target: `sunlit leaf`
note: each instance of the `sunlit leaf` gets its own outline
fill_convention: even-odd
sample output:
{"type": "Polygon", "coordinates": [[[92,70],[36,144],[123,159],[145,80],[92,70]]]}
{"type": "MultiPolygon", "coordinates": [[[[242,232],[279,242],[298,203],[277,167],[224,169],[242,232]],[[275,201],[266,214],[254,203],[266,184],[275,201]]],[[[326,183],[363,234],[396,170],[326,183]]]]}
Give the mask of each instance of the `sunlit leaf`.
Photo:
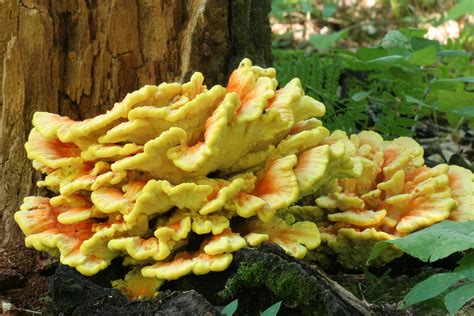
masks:
{"type": "Polygon", "coordinates": [[[426,34],[428,30],[427,29],[415,28],[400,28],[398,31],[407,37],[422,37],[426,34]]]}
{"type": "Polygon", "coordinates": [[[446,257],[454,253],[474,248],[474,221],[462,222],[444,221],[401,238],[380,242],[375,245],[372,250],[369,257],[369,261],[379,256],[382,251],[394,244],[404,252],[425,262],[433,262],[446,257]]]}
{"type": "Polygon", "coordinates": [[[362,47],[357,50],[356,54],[357,58],[358,58],[363,61],[367,61],[387,56],[388,53],[384,48],[380,47],[374,48],[370,48],[362,47]]]}
{"type": "Polygon", "coordinates": [[[463,90],[459,91],[440,90],[438,93],[438,98],[440,105],[440,109],[443,111],[455,113],[459,115],[471,118],[474,118],[474,92],[468,92],[463,90]]]}
{"type": "Polygon", "coordinates": [[[459,3],[449,10],[447,17],[447,20],[454,20],[466,14],[469,14],[474,13],[474,1],[472,0],[460,0],[459,3]]]}
{"type": "Polygon", "coordinates": [[[434,64],[436,61],[436,50],[435,46],[428,46],[426,47],[421,49],[414,52],[409,59],[410,62],[415,65],[420,66],[428,66],[434,64]]]}

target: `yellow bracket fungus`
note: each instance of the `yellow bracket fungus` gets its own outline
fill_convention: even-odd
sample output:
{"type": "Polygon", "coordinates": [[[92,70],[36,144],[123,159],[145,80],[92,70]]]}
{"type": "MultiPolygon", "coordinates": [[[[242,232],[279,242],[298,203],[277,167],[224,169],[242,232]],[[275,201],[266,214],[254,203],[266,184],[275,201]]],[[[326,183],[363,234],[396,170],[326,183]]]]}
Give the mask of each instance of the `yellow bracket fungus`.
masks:
{"type": "Polygon", "coordinates": [[[296,78],[278,89],[275,69],[254,66],[245,58],[231,75],[227,86],[205,87],[203,75],[197,72],[185,84],[163,83],[158,86],[149,85],[129,94],[105,113],[79,122],[53,113],[38,112],[33,115],[33,127],[25,147],[34,168],[46,175],[37,185],[53,192],[53,198],[27,197],[14,218],[26,236],[25,245],[60,257],[61,262],[86,275],[92,275],[107,267],[115,257],[123,257],[123,265],[135,267],[122,279],[112,284],[131,299],[154,297],[163,281],[176,279],[190,273],[200,274],[227,269],[232,260],[232,253],[244,247],[255,247],[265,242],[277,243],[291,256],[301,258],[324,242],[348,266],[358,265],[374,242],[397,237],[445,219],[474,220],[472,172],[459,167],[442,165],[434,168],[423,167],[423,149],[415,142],[406,136],[386,143],[376,132],[363,132],[349,137],[342,131],[329,132],[316,117],[324,116],[324,105],[305,94],[300,81],[296,78]],[[199,234],[204,240],[198,251],[191,251],[188,242],[199,234]]]}
{"type": "MultiPolygon", "coordinates": [[[[457,220],[472,220],[474,216],[474,197],[472,191],[472,172],[461,167],[442,164],[431,168],[424,166],[423,149],[412,139],[403,137],[390,141],[384,141],[376,132],[362,132],[349,138],[343,132],[335,132],[322,142],[330,142],[338,139],[354,152],[354,158],[360,161],[362,168],[361,176],[357,177],[333,179],[331,183],[323,187],[316,198],[316,204],[325,211],[327,222],[342,224],[338,226],[329,223],[328,229],[323,229],[329,247],[335,251],[340,262],[344,265],[351,268],[363,266],[367,260],[369,245],[381,240],[403,236],[446,219],[457,220]],[[365,254],[357,253],[344,247],[364,248],[365,254]],[[358,245],[363,241],[363,246],[358,245]]],[[[392,251],[379,261],[379,263],[390,261],[396,253],[392,251]]]]}

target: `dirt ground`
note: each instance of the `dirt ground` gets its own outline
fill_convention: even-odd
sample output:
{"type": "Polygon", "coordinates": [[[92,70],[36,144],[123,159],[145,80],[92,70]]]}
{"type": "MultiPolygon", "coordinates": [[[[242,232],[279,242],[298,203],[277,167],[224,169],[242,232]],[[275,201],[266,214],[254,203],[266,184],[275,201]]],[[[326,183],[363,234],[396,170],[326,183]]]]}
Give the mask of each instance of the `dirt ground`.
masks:
{"type": "Polygon", "coordinates": [[[0,307],[0,314],[27,315],[37,314],[41,311],[42,301],[46,296],[48,287],[48,278],[54,271],[56,264],[56,260],[44,254],[27,248],[23,245],[0,246],[0,301],[2,305],[0,307]]]}

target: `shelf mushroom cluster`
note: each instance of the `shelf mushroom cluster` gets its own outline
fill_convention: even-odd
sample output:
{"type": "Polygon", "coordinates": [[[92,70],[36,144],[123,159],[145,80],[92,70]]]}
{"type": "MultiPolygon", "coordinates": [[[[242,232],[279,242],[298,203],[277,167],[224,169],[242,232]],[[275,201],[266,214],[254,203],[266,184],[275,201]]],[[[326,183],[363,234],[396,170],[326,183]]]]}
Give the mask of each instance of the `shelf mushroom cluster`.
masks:
{"type": "MultiPolygon", "coordinates": [[[[391,141],[384,141],[380,135],[371,131],[366,131],[347,137],[344,132],[336,131],[322,143],[343,142],[350,157],[357,157],[362,166],[362,171],[360,177],[334,179],[317,193],[315,201],[316,205],[324,210],[325,215],[323,221],[319,225],[322,239],[337,256],[339,261],[348,268],[359,268],[365,265],[372,245],[379,241],[397,238],[444,220],[463,221],[474,220],[474,179],[471,171],[458,166],[441,164],[431,168],[424,165],[423,148],[411,138],[401,137],[391,141]]],[[[379,263],[386,263],[401,254],[389,248],[379,260],[379,263]]]]}
{"type": "Polygon", "coordinates": [[[75,268],[84,275],[92,275],[106,268],[114,258],[123,257],[123,264],[133,267],[123,280],[114,281],[114,285],[130,298],[152,297],[163,281],[176,279],[190,273],[200,274],[227,269],[232,260],[232,252],[266,242],[278,243],[288,254],[302,259],[308,251],[319,247],[322,238],[341,257],[347,256],[347,240],[358,240],[369,230],[372,239],[393,238],[445,219],[472,220],[472,173],[462,168],[442,165],[434,168],[423,167],[422,149],[411,139],[403,138],[386,143],[376,133],[366,132],[348,137],[341,132],[330,133],[317,118],[325,113],[324,105],[305,94],[299,79],[294,79],[278,90],[275,70],[255,66],[246,58],[232,74],[226,87],[217,85],[209,89],[203,84],[203,75],[196,72],[186,84],[164,83],[158,86],[146,86],[130,94],[104,114],[79,122],[52,113],[36,112],[33,118],[33,128],[25,147],[34,167],[46,175],[37,185],[54,192],[53,197],[27,197],[14,218],[26,236],[26,245],[59,257],[62,263],[75,268]],[[304,200],[313,202],[306,206],[297,206],[304,200]],[[314,221],[317,216],[322,235],[314,221]]]}

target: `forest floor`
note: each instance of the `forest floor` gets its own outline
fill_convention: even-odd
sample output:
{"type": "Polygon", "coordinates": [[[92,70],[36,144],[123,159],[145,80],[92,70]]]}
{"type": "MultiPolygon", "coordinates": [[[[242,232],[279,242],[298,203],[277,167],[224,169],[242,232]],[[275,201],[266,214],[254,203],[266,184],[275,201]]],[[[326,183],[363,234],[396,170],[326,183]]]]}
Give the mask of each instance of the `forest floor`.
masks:
{"type": "Polygon", "coordinates": [[[43,304],[42,300],[47,296],[48,286],[48,278],[54,271],[56,265],[57,259],[31,249],[26,248],[24,245],[13,245],[8,247],[8,252],[5,247],[0,248],[0,301],[2,305],[0,310],[1,314],[34,314],[40,312],[43,304]]]}

